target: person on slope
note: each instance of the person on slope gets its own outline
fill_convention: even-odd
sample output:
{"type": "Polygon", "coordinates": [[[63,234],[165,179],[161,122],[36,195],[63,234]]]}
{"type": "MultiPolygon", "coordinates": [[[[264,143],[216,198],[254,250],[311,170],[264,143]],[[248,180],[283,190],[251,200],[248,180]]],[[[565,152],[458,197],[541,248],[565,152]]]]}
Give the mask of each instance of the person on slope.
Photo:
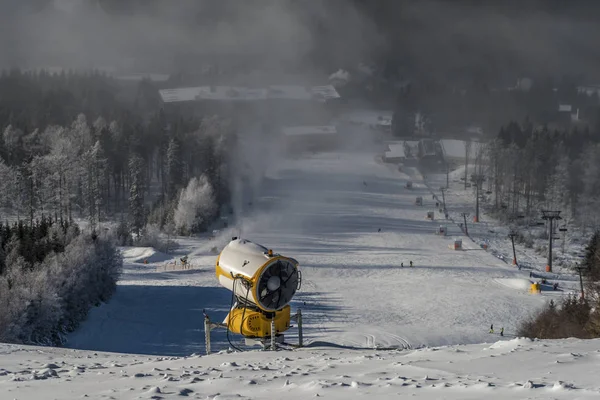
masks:
{"type": "Polygon", "coordinates": [[[504,328],[502,327],[500,332],[500,336],[504,336],[504,328]]]}
{"type": "Polygon", "coordinates": [[[410,263],[410,267],[413,267],[413,262],[411,259],[410,263]]]}
{"type": "Polygon", "coordinates": [[[490,328],[489,333],[494,333],[493,324],[491,324],[490,328]]]}

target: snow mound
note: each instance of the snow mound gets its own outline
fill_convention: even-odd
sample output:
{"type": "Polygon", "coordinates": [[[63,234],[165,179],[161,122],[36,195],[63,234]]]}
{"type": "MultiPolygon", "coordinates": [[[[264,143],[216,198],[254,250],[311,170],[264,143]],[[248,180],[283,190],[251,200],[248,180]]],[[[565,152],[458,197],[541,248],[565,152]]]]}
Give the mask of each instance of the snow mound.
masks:
{"type": "Polygon", "coordinates": [[[154,263],[167,261],[172,259],[173,257],[164,253],[158,251],[152,247],[123,247],[121,249],[123,256],[124,262],[129,263],[154,263]]]}
{"type": "Polygon", "coordinates": [[[564,382],[562,381],[559,381],[555,382],[552,388],[554,390],[568,390],[573,389],[575,388],[573,384],[564,382]]]}
{"type": "Polygon", "coordinates": [[[526,346],[531,344],[532,340],[527,338],[516,338],[511,340],[505,341],[499,341],[495,343],[488,347],[488,349],[502,349],[507,350],[516,348],[522,346],[526,346]]]}
{"type": "Polygon", "coordinates": [[[528,279],[520,278],[499,278],[494,280],[501,285],[514,289],[518,290],[522,290],[526,291],[530,289],[531,283],[528,279]]]}

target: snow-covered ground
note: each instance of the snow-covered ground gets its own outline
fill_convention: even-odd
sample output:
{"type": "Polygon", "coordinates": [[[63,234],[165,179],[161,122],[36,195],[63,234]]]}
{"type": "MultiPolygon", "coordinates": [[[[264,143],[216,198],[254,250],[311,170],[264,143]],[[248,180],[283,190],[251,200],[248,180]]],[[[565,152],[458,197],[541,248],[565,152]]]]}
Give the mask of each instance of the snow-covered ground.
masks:
{"type": "MultiPolygon", "coordinates": [[[[598,341],[531,341],[515,338],[518,322],[559,292],[545,291],[540,295],[528,294],[529,272],[511,266],[463,235],[455,221],[445,220],[436,208],[430,191],[416,169],[381,163],[382,145],[368,145],[368,139],[358,149],[305,156],[270,165],[251,206],[247,206],[236,225],[215,238],[176,238],[180,246],[168,256],[148,248],[124,248],[125,270],[112,301],[93,309],[79,330],[69,336],[68,350],[5,345],[0,348],[0,398],[76,398],[86,395],[97,398],[166,398],[180,395],[217,399],[330,397],[342,398],[366,396],[387,398],[402,394],[431,398],[593,398],[600,394],[598,341]],[[203,309],[217,322],[224,318],[230,306],[231,293],[217,284],[214,267],[217,253],[231,238],[240,235],[299,260],[303,274],[302,287],[292,302],[292,309],[303,309],[306,347],[292,351],[235,353],[184,357],[204,353],[203,309]],[[182,270],[165,270],[162,266],[187,254],[193,268],[182,270]],[[451,250],[454,238],[463,239],[464,250],[451,250]],[[447,237],[434,234],[442,224],[448,229],[447,237]],[[435,221],[425,219],[427,211],[434,211],[435,221]],[[424,206],[415,205],[416,196],[423,196],[424,206]],[[107,354],[98,352],[137,353],[143,355],[107,354]],[[496,333],[489,334],[490,323],[495,325],[496,333]],[[497,333],[504,326],[504,338],[497,333]]],[[[214,331],[212,336],[213,350],[226,350],[229,346],[225,332],[214,331]]],[[[294,327],[286,333],[290,342],[296,341],[294,327]]],[[[240,337],[232,336],[233,343],[240,346],[240,337]]]]}
{"type": "Polygon", "coordinates": [[[85,352],[75,350],[7,345],[0,345],[0,394],[2,399],[36,400],[41,399],[172,399],[186,397],[200,399],[304,399],[318,397],[330,399],[352,399],[357,398],[388,399],[412,395],[424,400],[442,399],[597,399],[600,395],[600,340],[531,341],[526,339],[514,339],[495,343],[401,351],[351,350],[328,347],[309,347],[295,352],[253,352],[221,354],[180,358],[85,352]]]}

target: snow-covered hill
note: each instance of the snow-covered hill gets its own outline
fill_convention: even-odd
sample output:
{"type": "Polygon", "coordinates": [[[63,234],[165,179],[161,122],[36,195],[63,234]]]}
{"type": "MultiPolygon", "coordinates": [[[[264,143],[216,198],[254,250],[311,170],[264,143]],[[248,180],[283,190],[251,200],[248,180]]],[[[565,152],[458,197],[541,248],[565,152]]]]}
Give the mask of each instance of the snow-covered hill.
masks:
{"type": "MultiPolygon", "coordinates": [[[[433,199],[418,173],[409,171],[410,176],[376,160],[374,151],[323,154],[287,161],[282,168],[268,172],[253,211],[241,222],[241,235],[299,260],[303,271],[303,287],[292,303],[293,308],[302,307],[307,340],[361,348],[389,347],[410,348],[482,342],[488,340],[489,325],[504,326],[508,337],[513,337],[519,321],[544,302],[543,297],[528,295],[526,285],[519,287],[500,283],[508,279],[528,279],[528,274],[508,265],[469,241],[463,240],[466,249],[459,251],[450,249],[453,239],[463,235],[454,223],[426,220],[426,212],[435,209],[433,199]],[[447,225],[448,237],[434,234],[441,223],[447,225]],[[424,207],[414,205],[416,196],[424,197],[424,207]],[[413,180],[413,189],[405,188],[407,180],[413,180]]],[[[114,297],[109,304],[92,310],[87,322],[69,338],[69,346],[82,349],[180,356],[204,352],[202,310],[206,310],[215,320],[222,320],[230,304],[230,292],[218,285],[214,273],[215,253],[210,251],[213,247],[221,248],[237,231],[233,229],[214,240],[182,241],[179,252],[188,253],[194,270],[156,272],[157,263],[127,263],[126,272],[114,297]]],[[[229,347],[224,335],[216,333],[213,343],[217,350],[229,347]]],[[[126,250],[127,261],[131,261],[144,251],[126,250]]]]}
{"type": "MultiPolygon", "coordinates": [[[[465,237],[455,222],[443,219],[419,171],[381,163],[376,155],[385,149],[365,146],[359,151],[343,151],[290,159],[268,170],[251,205],[247,204],[244,218],[216,238],[179,238],[176,253],[165,255],[148,248],[124,248],[126,268],[116,293],[109,303],[93,309],[81,328],[70,336],[68,346],[76,350],[4,346],[0,368],[0,393],[17,398],[38,398],[42,391],[50,398],[110,397],[117,398],[156,398],[187,395],[199,398],[303,398],[318,395],[334,398],[365,396],[392,397],[398,393],[417,394],[425,398],[535,397],[571,398],[598,395],[598,341],[532,342],[515,338],[517,323],[558,292],[528,293],[529,273],[507,264],[465,237]],[[293,310],[303,308],[306,348],[275,353],[252,352],[181,358],[168,357],[204,354],[203,309],[215,320],[223,320],[230,305],[231,293],[217,284],[213,267],[219,249],[239,235],[299,260],[303,274],[302,288],[292,302],[293,310]],[[172,270],[164,265],[188,254],[192,269],[172,270]],[[490,325],[505,329],[505,337],[488,333],[490,325]],[[463,239],[464,250],[451,250],[454,239],[463,239]],[[447,237],[434,234],[442,224],[448,229],[447,237]],[[427,211],[434,211],[435,221],[425,219],[427,211]],[[424,206],[415,205],[416,196],[423,196],[424,206]],[[94,352],[142,353],[138,356],[94,352]],[[458,345],[500,341],[493,345],[458,345]],[[413,181],[412,189],[405,188],[408,181],[413,181]]],[[[213,332],[213,351],[229,348],[225,332],[213,332]]],[[[288,341],[295,341],[295,329],[289,330],[288,341]]]]}

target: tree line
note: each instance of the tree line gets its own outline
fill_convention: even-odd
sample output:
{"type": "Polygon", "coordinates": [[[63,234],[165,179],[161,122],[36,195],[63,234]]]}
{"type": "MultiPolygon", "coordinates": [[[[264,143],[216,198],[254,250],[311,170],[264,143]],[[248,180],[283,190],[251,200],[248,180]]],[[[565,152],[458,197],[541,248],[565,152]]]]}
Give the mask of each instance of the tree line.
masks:
{"type": "Polygon", "coordinates": [[[534,221],[539,215],[539,209],[560,210],[564,223],[576,228],[581,228],[583,232],[593,232],[600,224],[600,173],[599,169],[600,153],[600,136],[587,127],[581,128],[575,127],[570,130],[552,130],[545,126],[535,128],[533,124],[527,121],[522,124],[512,122],[501,128],[497,136],[491,140],[484,151],[488,159],[486,188],[491,195],[494,209],[498,215],[510,219],[523,215],[527,221],[534,221]]]}
{"type": "Polygon", "coordinates": [[[229,119],[202,113],[195,114],[163,109],[157,101],[158,89],[152,82],[144,80],[133,88],[97,72],[85,73],[63,72],[57,74],[13,70],[0,73],[0,267],[0,341],[59,345],[64,343],[65,334],[75,329],[92,307],[108,300],[114,291],[122,264],[122,258],[116,245],[160,245],[159,232],[190,234],[206,230],[229,201],[229,169],[226,148],[235,141],[235,123],[229,119]]]}
{"type": "Polygon", "coordinates": [[[168,226],[184,234],[205,229],[218,213],[219,205],[228,202],[228,175],[225,148],[234,138],[234,126],[230,120],[208,115],[197,116],[165,111],[156,104],[158,89],[149,81],[139,82],[134,100],[128,102],[119,98],[123,90],[113,78],[94,72],[87,74],[68,73],[50,74],[44,71],[25,73],[17,70],[3,72],[0,78],[0,121],[3,125],[0,143],[0,206],[17,219],[33,224],[35,218],[51,216],[57,220],[86,219],[91,231],[99,229],[102,223],[124,213],[129,231],[137,236],[142,232],[149,221],[163,228],[168,226]],[[203,191],[203,201],[192,204],[187,200],[190,190],[203,191]],[[194,206],[198,213],[185,209],[194,206]]]}
{"type": "Polygon", "coordinates": [[[30,225],[20,221],[13,224],[0,224],[0,341],[18,343],[50,345],[64,345],[66,334],[74,330],[87,315],[90,308],[108,300],[113,293],[122,267],[122,258],[114,243],[106,238],[82,234],[76,224],[44,218],[30,225]]]}

